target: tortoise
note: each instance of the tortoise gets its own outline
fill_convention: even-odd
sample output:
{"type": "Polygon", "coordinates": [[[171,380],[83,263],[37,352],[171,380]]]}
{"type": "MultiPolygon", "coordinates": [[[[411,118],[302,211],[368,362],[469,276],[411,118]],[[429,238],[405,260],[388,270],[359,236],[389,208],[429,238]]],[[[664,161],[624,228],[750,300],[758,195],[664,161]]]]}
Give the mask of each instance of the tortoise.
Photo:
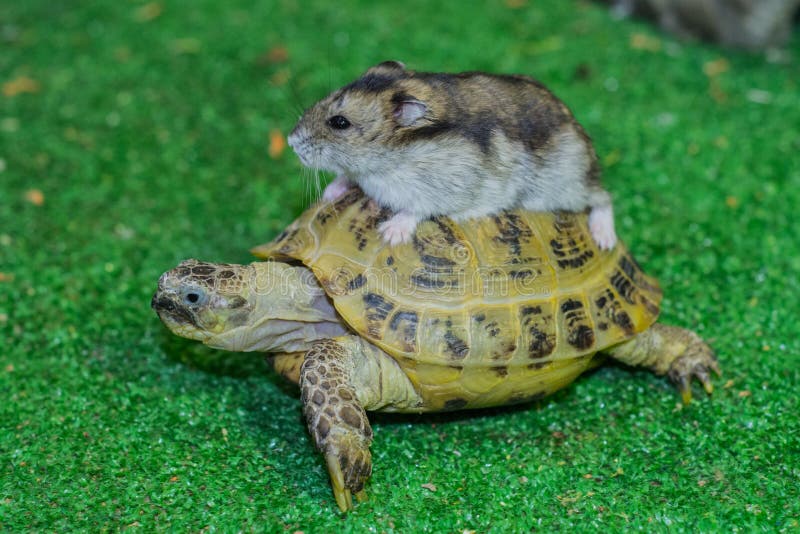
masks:
{"type": "Polygon", "coordinates": [[[537,213],[514,210],[458,224],[443,216],[422,222],[410,244],[389,247],[380,237],[376,227],[391,215],[354,189],[333,203],[317,204],[305,212],[274,240],[251,251],[263,261],[247,265],[215,264],[190,259],[162,275],[151,305],[173,333],[225,350],[269,352],[276,371],[300,385],[303,410],[313,442],[324,456],[336,502],[343,512],[353,507],[353,498],[365,499],[364,485],[372,471],[370,448],[373,434],[364,410],[415,413],[491,407],[535,400],[559,390],[607,357],[667,376],[677,385],[685,403],[691,402],[691,380],[698,379],[709,395],[713,390],[709,371],[721,372],[713,351],[695,332],[657,323],[662,292],[655,280],[644,273],[623,244],[602,252],[591,237],[585,213],[537,213]]]}

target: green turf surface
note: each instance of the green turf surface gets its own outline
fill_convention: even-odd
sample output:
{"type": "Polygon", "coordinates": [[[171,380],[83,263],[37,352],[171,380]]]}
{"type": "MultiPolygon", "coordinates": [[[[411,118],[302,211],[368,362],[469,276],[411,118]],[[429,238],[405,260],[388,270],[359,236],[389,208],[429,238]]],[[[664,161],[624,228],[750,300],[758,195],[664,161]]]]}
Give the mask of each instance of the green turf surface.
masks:
{"type": "Polygon", "coordinates": [[[800,522],[800,460],[798,307],[800,247],[796,207],[800,204],[800,41],[796,35],[785,54],[753,55],[675,41],[640,22],[614,21],[600,5],[560,0],[528,2],[434,3],[413,0],[397,3],[268,1],[58,2],[0,2],[0,308],[0,530],[212,530],[429,532],[624,529],[685,531],[790,530],[800,522]],[[269,240],[309,202],[299,163],[289,150],[274,159],[267,156],[269,131],[289,132],[301,109],[380,60],[400,58],[414,69],[528,72],[546,83],[571,106],[595,140],[617,211],[618,231],[643,266],[665,287],[663,321],[700,331],[717,349],[724,371],[714,394],[680,410],[677,393],[661,378],[617,367],[603,367],[547,401],[517,408],[427,417],[376,416],[370,500],[345,517],[336,510],[322,462],[307,438],[297,393],[274,375],[257,355],[216,352],[169,334],[148,306],[158,275],[189,256],[211,261],[248,262],[248,247],[269,240]]]}

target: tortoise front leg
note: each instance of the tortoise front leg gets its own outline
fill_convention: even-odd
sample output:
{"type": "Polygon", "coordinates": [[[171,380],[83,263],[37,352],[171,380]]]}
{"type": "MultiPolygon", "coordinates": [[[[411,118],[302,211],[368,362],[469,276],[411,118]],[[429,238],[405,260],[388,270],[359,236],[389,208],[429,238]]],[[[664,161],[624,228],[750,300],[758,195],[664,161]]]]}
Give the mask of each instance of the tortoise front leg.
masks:
{"type": "Polygon", "coordinates": [[[699,379],[708,395],[714,391],[710,378],[710,370],[720,375],[721,371],[716,357],[712,349],[694,332],[682,328],[655,323],[647,330],[627,341],[605,351],[610,356],[628,365],[646,367],[659,375],[667,375],[680,391],[684,404],[688,404],[692,399],[691,382],[693,378],[699,379]]]}
{"type": "Polygon", "coordinates": [[[300,373],[301,400],[309,431],[317,448],[324,455],[337,504],[342,511],[353,509],[352,494],[360,501],[365,499],[364,485],[372,471],[371,455],[369,448],[373,435],[365,410],[386,408],[404,410],[420,404],[420,399],[407,377],[392,358],[358,337],[346,336],[317,342],[306,354],[300,373]]]}

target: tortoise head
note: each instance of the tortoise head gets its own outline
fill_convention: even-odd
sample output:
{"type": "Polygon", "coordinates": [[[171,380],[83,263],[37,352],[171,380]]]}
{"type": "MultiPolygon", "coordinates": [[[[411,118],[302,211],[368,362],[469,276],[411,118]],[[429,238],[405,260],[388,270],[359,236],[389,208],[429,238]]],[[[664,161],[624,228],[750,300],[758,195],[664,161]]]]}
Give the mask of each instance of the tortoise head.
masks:
{"type": "Polygon", "coordinates": [[[211,347],[234,351],[290,352],[306,350],[317,340],[343,335],[346,329],[311,272],[306,268],[273,261],[243,265],[210,263],[191,259],[183,262],[160,277],[151,305],[165,325],[176,335],[200,341],[211,347]]]}
{"type": "Polygon", "coordinates": [[[251,298],[251,281],[253,277],[253,267],[248,265],[218,264],[203,262],[190,258],[173,269],[164,273],[159,279],[158,288],[151,301],[151,305],[165,325],[174,333],[182,337],[206,342],[215,336],[246,324],[254,308],[251,298]]]}

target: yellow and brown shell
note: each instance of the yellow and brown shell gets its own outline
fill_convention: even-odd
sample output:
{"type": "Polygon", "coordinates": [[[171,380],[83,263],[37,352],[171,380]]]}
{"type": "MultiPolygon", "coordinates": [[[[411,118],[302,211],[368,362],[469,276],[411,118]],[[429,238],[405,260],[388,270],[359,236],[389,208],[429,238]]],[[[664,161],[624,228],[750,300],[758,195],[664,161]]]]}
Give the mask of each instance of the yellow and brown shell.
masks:
{"type": "Polygon", "coordinates": [[[312,270],[349,327],[393,356],[425,397],[428,411],[497,405],[542,396],[565,386],[590,365],[594,354],[623,341],[648,328],[658,317],[661,291],[656,281],[644,274],[621,242],[611,251],[599,251],[589,232],[585,213],[536,213],[514,210],[460,224],[441,216],[420,224],[411,243],[392,247],[383,242],[376,227],[390,216],[355,189],[332,204],[317,204],[305,212],[273,241],[252,250],[261,259],[300,261],[312,270]]]}

